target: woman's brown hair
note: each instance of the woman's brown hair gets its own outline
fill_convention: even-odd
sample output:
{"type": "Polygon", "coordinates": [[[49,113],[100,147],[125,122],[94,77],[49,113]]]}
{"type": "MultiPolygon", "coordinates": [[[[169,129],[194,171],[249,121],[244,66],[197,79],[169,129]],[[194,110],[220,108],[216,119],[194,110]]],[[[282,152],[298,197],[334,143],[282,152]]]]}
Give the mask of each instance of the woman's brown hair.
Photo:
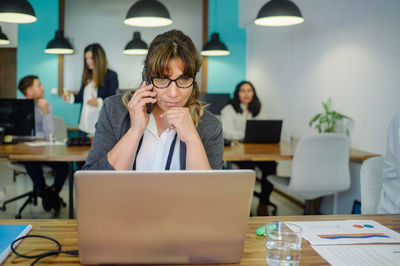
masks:
{"type": "MultiPolygon", "coordinates": [[[[146,58],[144,62],[146,73],[142,73],[146,76],[150,76],[154,77],[159,76],[164,76],[168,71],[170,59],[180,58],[184,64],[183,75],[190,77],[194,77],[201,67],[201,59],[194,44],[190,38],[182,32],[178,30],[171,30],[164,33],[157,35],[150,45],[146,58]]],[[[189,108],[190,113],[195,126],[196,128],[203,113],[203,106],[197,101],[200,94],[198,84],[196,80],[193,85],[192,91],[185,106],[189,108]]],[[[129,101],[130,97],[134,92],[128,92],[123,99],[125,106],[129,101]]]]}
{"type": "Polygon", "coordinates": [[[100,86],[104,86],[104,80],[107,70],[108,62],[104,50],[99,43],[95,43],[87,46],[84,51],[84,67],[82,75],[82,87],[86,86],[91,80],[94,80],[95,86],[96,88],[100,86]],[[88,51],[91,51],[93,56],[94,66],[93,70],[89,69],[87,65],[85,56],[88,51]]]}

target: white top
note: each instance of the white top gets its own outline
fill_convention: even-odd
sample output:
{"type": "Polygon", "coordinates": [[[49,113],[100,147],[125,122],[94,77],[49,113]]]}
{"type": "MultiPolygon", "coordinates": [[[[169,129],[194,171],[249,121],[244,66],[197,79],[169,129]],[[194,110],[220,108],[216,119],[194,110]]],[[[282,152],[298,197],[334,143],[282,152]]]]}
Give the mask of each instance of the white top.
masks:
{"type": "MultiPolygon", "coordinates": [[[[143,135],[143,141],[141,147],[137,156],[136,165],[136,170],[148,171],[155,170],[153,171],[165,170],[166,165],[168,156],[173,139],[176,133],[176,129],[166,129],[159,137],[156,124],[153,114],[150,114],[150,118],[149,123],[143,135]]],[[[170,170],[180,170],[180,140],[178,136],[177,137],[170,166],[170,170]]],[[[133,167],[133,160],[132,165],[133,167]]]]}
{"type": "Polygon", "coordinates": [[[241,106],[243,110],[243,113],[237,113],[231,104],[226,105],[221,111],[221,120],[223,128],[223,136],[225,139],[236,140],[243,140],[245,136],[246,120],[252,118],[251,112],[246,118],[246,111],[245,113],[246,108],[243,104],[241,106]]]}
{"type": "Polygon", "coordinates": [[[387,148],[384,160],[383,174],[382,179],[382,189],[380,201],[377,208],[377,213],[400,213],[400,145],[400,112],[396,114],[396,115],[389,125],[387,140],[387,148]]]}
{"type": "MultiPolygon", "coordinates": [[[[81,115],[79,125],[79,129],[84,132],[94,135],[95,131],[95,125],[97,122],[101,109],[103,105],[103,99],[97,96],[97,89],[93,81],[85,86],[84,90],[82,106],[81,115]],[[98,103],[97,106],[91,106],[87,104],[87,100],[88,101],[94,97],[97,98],[98,103]]],[[[70,101],[74,103],[74,97],[72,93],[70,101]]]]}

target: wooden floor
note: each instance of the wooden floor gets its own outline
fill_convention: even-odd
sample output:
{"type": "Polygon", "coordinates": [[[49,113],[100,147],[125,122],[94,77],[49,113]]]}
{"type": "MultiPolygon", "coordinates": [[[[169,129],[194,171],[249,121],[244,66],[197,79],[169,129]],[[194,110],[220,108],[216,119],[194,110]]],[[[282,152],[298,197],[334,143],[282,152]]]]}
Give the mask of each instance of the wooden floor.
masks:
{"type": "MultiPolygon", "coordinates": [[[[30,178],[22,175],[18,176],[16,182],[13,182],[12,171],[7,165],[7,161],[0,161],[0,183],[7,188],[7,199],[22,194],[31,190],[32,188],[32,184],[30,178]]],[[[301,208],[286,198],[277,193],[273,192],[270,200],[278,206],[278,216],[297,215],[301,215],[303,211],[301,208]]],[[[55,218],[52,212],[45,212],[41,205],[41,201],[39,198],[37,207],[30,204],[26,207],[22,214],[22,218],[27,219],[44,219],[55,218]]],[[[17,211],[25,200],[19,200],[9,204],[5,212],[0,211],[0,219],[15,218],[17,211]]],[[[68,186],[67,181],[60,194],[64,201],[68,203],[68,186]]],[[[59,218],[64,219],[68,219],[68,208],[62,208],[59,218]]],[[[252,209],[252,214],[255,214],[258,204],[258,200],[253,198],[252,209]]],[[[52,185],[53,179],[51,178],[47,178],[46,183],[52,185]]],[[[255,190],[259,189],[257,186],[255,190]]],[[[1,200],[0,204],[2,204],[1,200]]]]}

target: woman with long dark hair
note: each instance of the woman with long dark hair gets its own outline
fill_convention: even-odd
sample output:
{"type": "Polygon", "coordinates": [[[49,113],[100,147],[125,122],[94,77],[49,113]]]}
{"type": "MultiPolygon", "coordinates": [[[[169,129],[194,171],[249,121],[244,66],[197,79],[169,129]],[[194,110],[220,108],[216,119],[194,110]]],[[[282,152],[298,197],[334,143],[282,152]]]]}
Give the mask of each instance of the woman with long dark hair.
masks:
{"type": "MultiPolygon", "coordinates": [[[[221,112],[221,119],[223,126],[223,134],[225,139],[242,141],[245,136],[246,121],[249,119],[255,119],[259,116],[261,108],[261,104],[258,98],[254,87],[252,83],[248,81],[241,81],[236,87],[233,98],[229,101],[228,105],[223,108],[221,112]]],[[[268,176],[276,173],[276,162],[263,162],[242,161],[238,162],[233,162],[242,169],[254,169],[256,166],[260,168],[262,172],[261,185],[261,193],[255,193],[255,195],[259,197],[260,201],[258,208],[258,215],[268,215],[267,207],[270,205],[274,207],[272,213],[276,215],[277,207],[268,200],[273,189],[273,185],[265,178],[268,176]]]]}

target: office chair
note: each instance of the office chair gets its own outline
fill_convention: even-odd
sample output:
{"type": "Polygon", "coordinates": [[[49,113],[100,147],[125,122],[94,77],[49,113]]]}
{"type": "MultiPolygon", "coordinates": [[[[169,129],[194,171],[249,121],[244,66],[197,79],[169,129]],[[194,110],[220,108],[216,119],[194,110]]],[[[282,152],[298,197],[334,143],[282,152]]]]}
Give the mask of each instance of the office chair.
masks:
{"type": "Polygon", "coordinates": [[[322,134],[306,137],[300,140],[296,148],[292,162],[291,177],[285,177],[272,175],[267,177],[270,182],[279,190],[293,194],[301,198],[305,199],[305,214],[310,214],[310,210],[311,200],[319,199],[320,197],[334,194],[333,214],[337,214],[337,192],[343,191],[349,189],[350,185],[349,158],[350,149],[349,140],[346,135],[333,133],[322,133],[322,134]]]}
{"type": "Polygon", "coordinates": [[[375,214],[377,209],[378,204],[380,199],[382,187],[382,179],[384,160],[384,156],[376,156],[378,157],[369,158],[363,162],[360,171],[360,176],[361,198],[361,214],[375,214]]]}
{"type": "MultiPolygon", "coordinates": [[[[2,211],[6,211],[6,205],[10,203],[23,198],[27,198],[23,205],[22,205],[18,211],[18,214],[14,217],[17,219],[22,219],[22,212],[29,203],[33,204],[35,206],[37,205],[37,201],[38,195],[36,191],[32,190],[23,194],[10,199],[5,201],[0,209],[2,211]]],[[[67,127],[65,122],[63,118],[59,117],[53,116],[53,122],[55,133],[55,137],[56,141],[64,141],[67,137],[67,127]]],[[[13,179],[16,183],[16,178],[20,175],[28,175],[26,172],[25,166],[17,162],[8,162],[8,166],[13,170],[13,179]]],[[[43,172],[45,176],[52,175],[52,168],[45,165],[42,165],[43,172]]],[[[61,199],[62,201],[61,205],[66,208],[66,203],[61,199]]]]}

